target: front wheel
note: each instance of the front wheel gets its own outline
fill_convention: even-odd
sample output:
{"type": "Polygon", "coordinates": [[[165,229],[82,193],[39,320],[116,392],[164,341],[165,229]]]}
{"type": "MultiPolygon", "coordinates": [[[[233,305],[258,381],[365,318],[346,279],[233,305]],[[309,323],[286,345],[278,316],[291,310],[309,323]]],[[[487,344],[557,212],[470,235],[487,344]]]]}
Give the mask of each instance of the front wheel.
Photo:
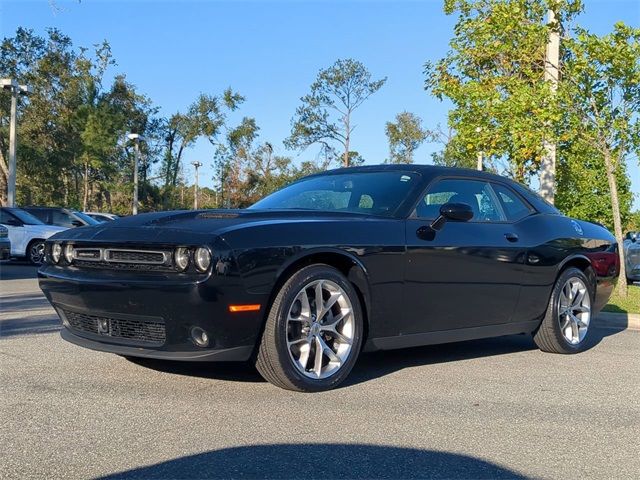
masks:
{"type": "Polygon", "coordinates": [[[592,291],[589,280],[582,271],[576,268],[568,268],[558,278],[552,292],[549,305],[543,321],[534,336],[534,341],[541,350],[553,353],[576,353],[585,349],[591,321],[592,291]]]}
{"type": "Polygon", "coordinates": [[[29,243],[27,250],[27,258],[30,263],[34,265],[40,265],[43,263],[45,255],[45,240],[34,240],[29,243]]]}
{"type": "Polygon", "coordinates": [[[363,318],[360,303],[355,289],[342,273],[330,266],[317,264],[303,268],[294,274],[281,288],[271,306],[258,352],[256,366],[261,375],[272,384],[286,389],[304,392],[322,391],[336,387],[348,376],[358,356],[362,342],[363,318]]]}

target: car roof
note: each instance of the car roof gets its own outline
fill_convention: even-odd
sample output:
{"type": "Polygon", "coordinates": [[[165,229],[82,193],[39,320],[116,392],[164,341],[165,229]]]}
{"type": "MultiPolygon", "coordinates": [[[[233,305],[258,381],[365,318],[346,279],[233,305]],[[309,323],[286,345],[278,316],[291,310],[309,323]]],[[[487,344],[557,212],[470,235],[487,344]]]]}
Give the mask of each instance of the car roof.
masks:
{"type": "Polygon", "coordinates": [[[466,168],[452,167],[418,164],[380,164],[376,165],[371,165],[352,167],[345,167],[319,172],[309,176],[331,175],[335,175],[347,173],[372,172],[399,171],[426,174],[432,177],[439,176],[460,176],[471,177],[516,183],[512,179],[489,172],[466,168]]]}

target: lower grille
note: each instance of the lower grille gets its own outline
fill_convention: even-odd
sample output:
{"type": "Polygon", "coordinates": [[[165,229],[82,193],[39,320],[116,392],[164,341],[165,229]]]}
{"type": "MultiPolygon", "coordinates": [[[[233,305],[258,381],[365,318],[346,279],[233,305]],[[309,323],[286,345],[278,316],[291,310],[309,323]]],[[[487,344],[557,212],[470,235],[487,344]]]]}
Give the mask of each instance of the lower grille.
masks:
{"type": "Polygon", "coordinates": [[[118,339],[124,339],[151,344],[160,345],[164,343],[166,339],[165,325],[162,321],[131,319],[111,318],[111,317],[91,315],[74,312],[67,310],[63,310],[63,313],[72,330],[118,339]]]}

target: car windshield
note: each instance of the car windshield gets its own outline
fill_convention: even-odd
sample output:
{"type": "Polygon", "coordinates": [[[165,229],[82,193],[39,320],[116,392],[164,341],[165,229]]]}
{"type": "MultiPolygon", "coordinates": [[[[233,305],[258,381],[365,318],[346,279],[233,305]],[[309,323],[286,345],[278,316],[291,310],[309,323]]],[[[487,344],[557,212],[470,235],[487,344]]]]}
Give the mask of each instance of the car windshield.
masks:
{"type": "Polygon", "coordinates": [[[30,225],[44,225],[44,223],[34,216],[24,210],[20,209],[11,209],[10,212],[12,214],[25,224],[30,225]]]}
{"type": "Polygon", "coordinates": [[[77,217],[78,217],[84,221],[85,221],[87,225],[97,225],[101,223],[95,219],[81,212],[77,211],[73,211],[72,213],[77,217]]]}
{"type": "Polygon", "coordinates": [[[415,187],[418,182],[418,175],[412,172],[394,171],[384,172],[360,172],[314,176],[302,180],[284,188],[268,196],[248,208],[253,209],[301,209],[361,213],[382,216],[393,216],[408,195],[415,187]]]}

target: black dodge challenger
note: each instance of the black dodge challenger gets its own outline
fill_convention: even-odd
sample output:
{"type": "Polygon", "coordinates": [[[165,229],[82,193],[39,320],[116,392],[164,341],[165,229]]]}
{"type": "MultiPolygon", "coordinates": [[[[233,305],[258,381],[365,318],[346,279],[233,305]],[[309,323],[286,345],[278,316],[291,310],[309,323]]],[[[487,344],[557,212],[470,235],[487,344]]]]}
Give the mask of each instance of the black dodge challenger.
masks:
{"type": "Polygon", "coordinates": [[[614,237],[602,226],[568,218],[527,188],[505,178],[483,172],[429,166],[389,165],[340,169],[306,177],[261,200],[248,209],[159,212],[124,218],[95,226],[68,230],[51,237],[46,244],[46,263],[39,271],[40,286],[63,322],[62,338],[78,345],[123,356],[195,361],[253,361],[264,378],[280,387],[301,391],[321,391],[337,386],[347,377],[361,351],[383,350],[529,332],[543,351],[570,354],[584,350],[593,315],[606,303],[618,278],[619,264],[614,237]]]}

